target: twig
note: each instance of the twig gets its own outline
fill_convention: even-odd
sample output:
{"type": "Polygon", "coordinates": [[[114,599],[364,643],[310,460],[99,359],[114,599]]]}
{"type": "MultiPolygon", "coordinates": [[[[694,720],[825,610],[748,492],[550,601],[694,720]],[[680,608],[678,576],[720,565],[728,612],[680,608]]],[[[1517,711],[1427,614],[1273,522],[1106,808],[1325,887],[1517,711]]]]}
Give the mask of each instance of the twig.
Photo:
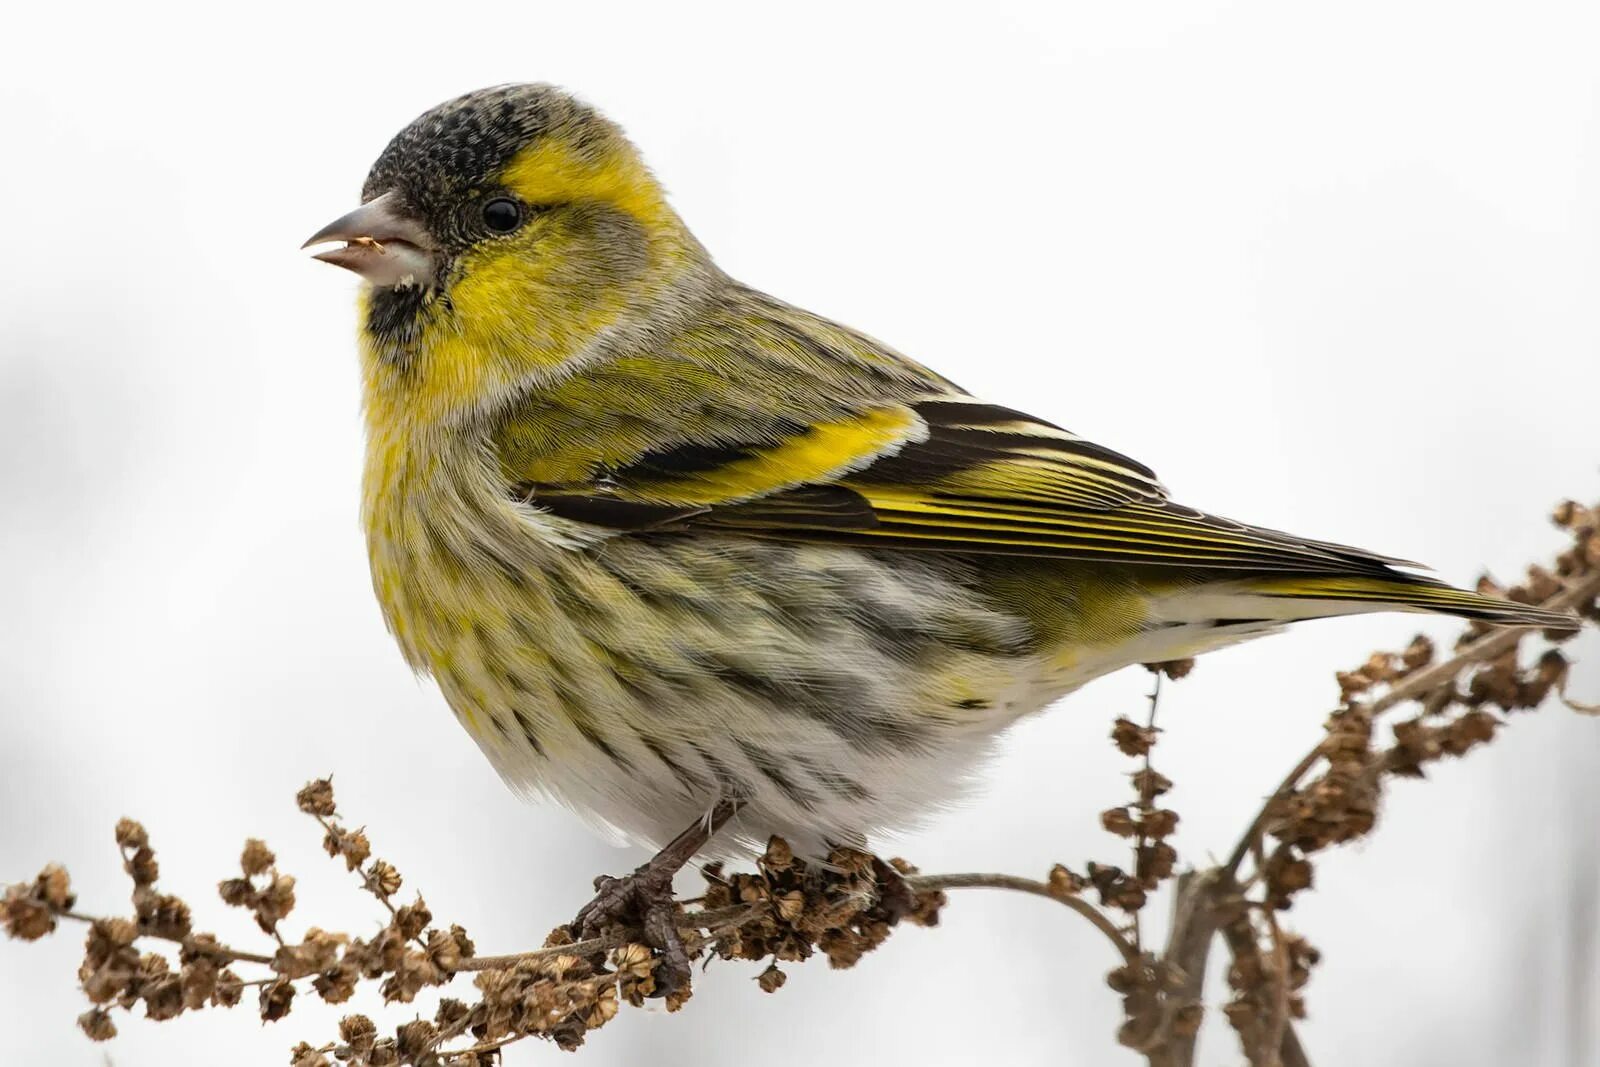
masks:
{"type": "MultiPolygon", "coordinates": [[[[1168,995],[1180,1010],[1190,1004],[1198,1006],[1202,1001],[1210,950],[1223,919],[1224,897],[1236,897],[1239,889],[1225,872],[1215,869],[1190,871],[1179,876],[1173,903],[1173,921],[1163,959],[1182,970],[1182,986],[1168,995]]],[[[1194,1060],[1197,1034],[1172,1034],[1169,1029],[1165,1042],[1150,1058],[1152,1067],[1188,1067],[1194,1060]]]]}
{"type": "MultiPolygon", "coordinates": [[[[619,947],[633,940],[621,934],[599,937],[518,953],[484,956],[478,955],[461,959],[453,969],[458,972],[474,972],[506,968],[523,961],[547,959],[565,955],[581,957],[619,947]]],[[[703,910],[687,914],[679,922],[684,927],[713,931],[731,926],[736,926],[758,914],[761,907],[753,905],[737,905],[731,907],[703,910]]]]}
{"type": "MultiPolygon", "coordinates": [[[[1154,795],[1151,789],[1153,774],[1151,755],[1153,743],[1146,747],[1142,759],[1143,774],[1138,799],[1138,807],[1140,814],[1139,830],[1133,849],[1133,867],[1136,877],[1143,875],[1141,859],[1150,840],[1147,833],[1148,820],[1153,808],[1154,795]]],[[[1149,698],[1149,708],[1146,727],[1151,737],[1155,737],[1155,724],[1159,707],[1163,675],[1159,668],[1153,672],[1154,680],[1149,698]]],[[[1132,936],[1136,951],[1143,952],[1141,909],[1132,914],[1132,936]]]]}
{"type": "MultiPolygon", "coordinates": [[[[1398,681],[1381,696],[1367,704],[1368,709],[1375,717],[1403,702],[1422,696],[1456,677],[1465,667],[1481,662],[1487,662],[1516,647],[1529,630],[1537,627],[1500,628],[1480,637],[1449,659],[1417,671],[1398,681]]],[[[1570,610],[1600,593],[1600,571],[1545,599],[1539,606],[1552,611],[1570,610]]]]}
{"type": "MultiPolygon", "coordinates": [[[[1125,1018],[1117,1039],[1156,1067],[1193,1067],[1211,947],[1220,932],[1234,961],[1228,1017],[1254,1067],[1310,1067],[1293,1023],[1317,950],[1280,927],[1276,913],[1312,883],[1311,853],[1370,831],[1382,780],[1490,740],[1504,720],[1484,708],[1531,709],[1550,696],[1588,712],[1565,694],[1567,659],[1553,648],[1528,667],[1516,655],[1525,630],[1500,630],[1479,636],[1446,661],[1422,668],[1434,652],[1424,639],[1402,653],[1376,652],[1366,666],[1339,676],[1344,699],[1319,741],[1265,801],[1224,865],[1184,873],[1176,881],[1171,929],[1164,952],[1144,951],[1139,912],[1146,895],[1171,878],[1177,854],[1165,843],[1179,816],[1154,804],[1172,784],[1154,771],[1150,752],[1163,679],[1157,672],[1144,728],[1119,718],[1111,736],[1121,752],[1142,759],[1135,799],[1102,813],[1107,830],[1134,841],[1134,872],[1089,863],[1087,878],[1058,866],[1045,881],[994,873],[923,875],[896,859],[901,882],[890,882],[883,860],[844,848],[821,871],[797,860],[786,842],[773,837],[754,874],[711,872],[703,895],[677,902],[672,918],[693,954],[768,962],[759,984],[770,993],[785,982],[777,963],[821,953],[844,968],[881,943],[897,917],[933,926],[948,889],[994,888],[1049,898],[1080,914],[1110,941],[1120,960],[1107,982],[1123,996],[1125,1018]],[[1373,748],[1371,721],[1408,700],[1423,700],[1422,714],[1396,727],[1393,746],[1373,748]],[[904,912],[885,886],[913,894],[904,912]],[[1100,905],[1078,894],[1090,885],[1100,891],[1100,905]],[[1250,879],[1237,876],[1246,857],[1254,857],[1250,879]],[[1107,908],[1132,916],[1124,927],[1107,908]]],[[[478,1004],[442,999],[435,1023],[418,1017],[383,1039],[363,1015],[345,1016],[339,1033],[362,1061],[418,1064],[480,1059],[532,1035],[571,1049],[617,1013],[619,1002],[659,995],[656,958],[635,929],[612,928],[603,936],[504,955],[479,955],[463,928],[434,923],[423,901],[397,908],[400,872],[371,854],[364,830],[344,831],[328,779],[302,788],[296,802],[322,826],[329,855],[341,856],[391,918],[378,937],[366,939],[310,928],[303,944],[286,944],[277,924],[294,906],[293,879],[279,873],[265,843],[249,839],[240,860],[243,876],[218,883],[224,904],[248,907],[279,949],[271,955],[241,951],[191,931],[189,905],[155,889],[158,868],[143,827],[126,818],[116,828],[124,869],[134,881],[134,918],[99,918],[77,911],[65,869],[49,864],[33,882],[5,887],[0,906],[5,933],[26,941],[48,935],[60,918],[93,925],[80,975],[92,1005],[78,1024],[95,1041],[115,1036],[108,1007],[142,1004],[157,1022],[205,1005],[234,1006],[244,987],[259,988],[261,1018],[270,1022],[288,1014],[299,980],[309,980],[325,1002],[341,1003],[362,980],[382,978],[384,999],[408,1002],[425,986],[444,986],[460,973],[477,973],[478,1004]],[[142,937],[182,946],[181,968],[133,944],[142,937]],[[223,964],[260,965],[268,976],[243,980],[223,964]],[[474,1040],[481,1043],[450,1050],[445,1043],[474,1040]],[[250,881],[270,874],[270,888],[250,881]]],[[[1536,566],[1509,598],[1600,619],[1589,603],[1600,591],[1600,511],[1568,503],[1557,509],[1556,524],[1573,531],[1577,544],[1557,559],[1554,573],[1536,566]]],[[[300,1044],[292,1056],[300,1067],[330,1067],[335,1045],[300,1044]]],[[[666,992],[669,1011],[687,999],[688,989],[666,992]]],[[[572,937],[571,927],[558,927],[554,940],[572,937]]]]}
{"type": "Polygon", "coordinates": [[[920,892],[964,888],[992,888],[1013,890],[1046,898],[1064,905],[1086,918],[1110,940],[1127,963],[1138,961],[1139,954],[1112,920],[1097,908],[1081,898],[1056,892],[1046,883],[1022,877],[1002,874],[960,873],[943,875],[910,875],[905,878],[906,885],[914,892],[920,892]]]}
{"type": "Polygon", "coordinates": [[[1275,910],[1269,906],[1261,906],[1259,910],[1264,914],[1269,930],[1273,948],[1274,971],[1273,1010],[1266,1028],[1263,1050],[1270,1050],[1275,1061],[1272,1067],[1282,1067],[1281,1047],[1289,1019],[1289,973],[1290,961],[1284,936],[1276,918],[1275,910]]]}
{"type": "MultiPolygon", "coordinates": [[[[1364,707],[1374,717],[1406,701],[1422,697],[1454,679],[1467,667],[1490,661],[1516,647],[1530,627],[1500,629],[1480,637],[1449,659],[1417,671],[1394,683],[1382,696],[1365,703],[1364,707]]],[[[1223,870],[1234,876],[1255,841],[1261,837],[1279,802],[1293,792],[1323,755],[1323,741],[1301,759],[1263,804],[1250,825],[1235,846],[1223,870]]],[[[1600,592],[1600,571],[1550,596],[1538,606],[1555,611],[1568,610],[1586,602],[1600,592]]]]}
{"type": "MultiPolygon", "coordinates": [[[[217,943],[201,944],[191,937],[178,938],[141,928],[138,936],[168,942],[186,949],[203,951],[207,956],[214,958],[225,957],[217,962],[246,962],[270,966],[274,961],[272,957],[239,950],[217,943]]],[[[98,917],[71,910],[51,908],[52,913],[56,916],[91,925],[102,920],[98,917]]]]}

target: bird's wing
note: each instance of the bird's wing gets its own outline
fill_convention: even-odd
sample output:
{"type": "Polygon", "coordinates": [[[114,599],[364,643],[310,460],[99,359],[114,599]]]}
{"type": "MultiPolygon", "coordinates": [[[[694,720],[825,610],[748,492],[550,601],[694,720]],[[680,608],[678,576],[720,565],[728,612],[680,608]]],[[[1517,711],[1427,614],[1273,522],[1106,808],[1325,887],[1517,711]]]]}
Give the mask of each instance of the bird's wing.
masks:
{"type": "Polygon", "coordinates": [[[631,532],[718,531],[758,537],[944,552],[1032,555],[1163,566],[1267,572],[1388,575],[1386,557],[1236,523],[1174,504],[1148,467],[1027,414],[954,393],[872,405],[812,423],[785,422],[782,428],[712,445],[679,445],[652,450],[573,482],[510,478],[517,498],[566,518],[631,532]]]}

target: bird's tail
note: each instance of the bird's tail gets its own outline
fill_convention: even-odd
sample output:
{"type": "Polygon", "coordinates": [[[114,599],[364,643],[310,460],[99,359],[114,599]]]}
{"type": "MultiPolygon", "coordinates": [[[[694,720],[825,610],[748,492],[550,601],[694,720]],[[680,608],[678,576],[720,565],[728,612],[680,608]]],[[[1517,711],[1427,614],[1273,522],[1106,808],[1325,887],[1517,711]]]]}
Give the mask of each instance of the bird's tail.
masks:
{"type": "Polygon", "coordinates": [[[1278,600],[1280,608],[1299,618],[1383,610],[1397,610],[1448,614],[1501,625],[1537,627],[1570,632],[1578,628],[1578,618],[1571,613],[1554,611],[1454,587],[1432,579],[1398,572],[1382,577],[1356,576],[1321,576],[1266,578],[1249,581],[1246,595],[1260,598],[1268,604],[1278,600]]]}
{"type": "Polygon", "coordinates": [[[1172,621],[1190,622],[1248,620],[1266,623],[1282,623],[1330,616],[1390,610],[1448,614],[1508,626],[1526,626],[1568,632],[1578,629],[1579,619],[1571,613],[1555,611],[1453,587],[1429,578],[1393,571],[1383,576],[1267,576],[1210,583],[1164,604],[1159,614],[1172,621]]]}

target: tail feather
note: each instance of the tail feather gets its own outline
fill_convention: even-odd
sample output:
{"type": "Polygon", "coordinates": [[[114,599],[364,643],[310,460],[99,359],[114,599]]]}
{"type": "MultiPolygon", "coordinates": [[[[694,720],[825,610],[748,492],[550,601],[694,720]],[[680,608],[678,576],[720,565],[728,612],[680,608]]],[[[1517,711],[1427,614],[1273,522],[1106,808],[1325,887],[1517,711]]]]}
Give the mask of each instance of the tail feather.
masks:
{"type": "Polygon", "coordinates": [[[1393,610],[1442,613],[1509,626],[1526,626],[1565,631],[1577,630],[1579,623],[1575,615],[1523,604],[1454,587],[1426,578],[1397,572],[1387,577],[1348,577],[1326,576],[1267,578],[1241,583],[1248,586],[1248,595],[1278,599],[1302,606],[1306,617],[1331,613],[1342,614],[1362,611],[1393,610]],[[1318,608],[1339,607],[1333,613],[1318,608]]]}

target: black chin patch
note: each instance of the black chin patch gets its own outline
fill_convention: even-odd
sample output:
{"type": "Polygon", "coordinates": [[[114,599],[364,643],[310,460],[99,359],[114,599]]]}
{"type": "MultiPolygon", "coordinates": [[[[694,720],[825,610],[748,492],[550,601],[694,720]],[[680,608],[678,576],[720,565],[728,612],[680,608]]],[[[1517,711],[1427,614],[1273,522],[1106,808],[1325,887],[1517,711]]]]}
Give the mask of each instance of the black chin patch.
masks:
{"type": "Polygon", "coordinates": [[[392,362],[406,362],[415,352],[425,320],[434,302],[446,298],[419,286],[374,288],[370,298],[366,319],[366,330],[378,345],[379,353],[392,362]]]}

